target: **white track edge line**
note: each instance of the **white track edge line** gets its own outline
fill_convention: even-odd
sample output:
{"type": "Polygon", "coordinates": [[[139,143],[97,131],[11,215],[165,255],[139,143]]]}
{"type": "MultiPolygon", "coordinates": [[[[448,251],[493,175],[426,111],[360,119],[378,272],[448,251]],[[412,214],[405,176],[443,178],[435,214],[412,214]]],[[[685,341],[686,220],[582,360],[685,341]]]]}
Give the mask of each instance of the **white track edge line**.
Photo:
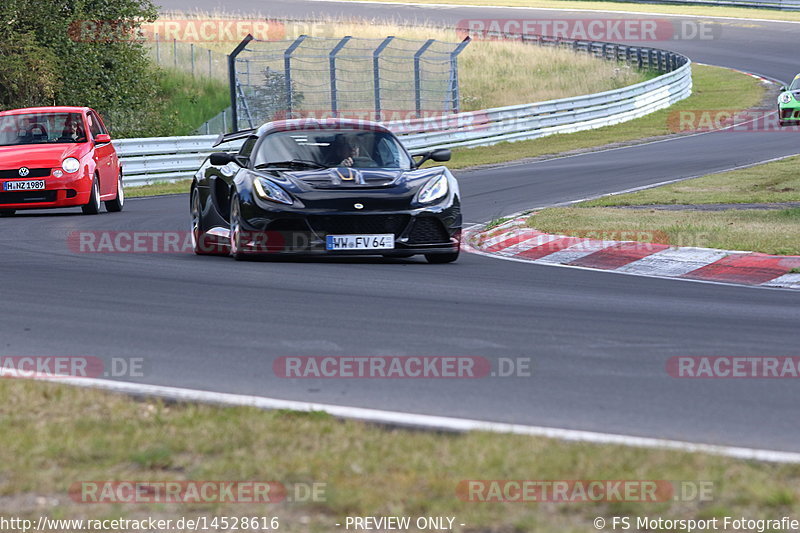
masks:
{"type": "MultiPolygon", "coordinates": [[[[258,396],[215,392],[167,386],[143,384],[102,379],[66,377],[47,377],[33,380],[104,390],[132,395],[145,395],[179,401],[186,401],[233,406],[246,406],[269,410],[286,409],[305,412],[322,411],[336,417],[357,420],[364,422],[460,432],[481,431],[531,436],[599,444],[623,445],[643,448],[662,449],[695,453],[704,453],[741,459],[781,463],[800,463],[800,453],[794,452],[688,442],[675,440],[578,430],[494,422],[472,419],[420,414],[289,400],[284,400],[258,396]]],[[[0,373],[8,375],[7,370],[0,373]]]]}

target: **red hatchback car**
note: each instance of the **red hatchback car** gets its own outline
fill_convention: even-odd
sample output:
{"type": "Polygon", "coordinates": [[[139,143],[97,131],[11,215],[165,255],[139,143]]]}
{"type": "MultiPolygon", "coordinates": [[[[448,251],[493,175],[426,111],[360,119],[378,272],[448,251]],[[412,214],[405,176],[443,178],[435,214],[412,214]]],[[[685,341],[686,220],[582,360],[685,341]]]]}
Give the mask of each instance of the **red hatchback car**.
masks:
{"type": "Polygon", "coordinates": [[[85,214],[97,214],[103,201],[108,212],[121,212],[124,202],[121,166],[107,130],[100,116],[93,109],[82,107],[37,107],[0,112],[0,216],[9,216],[22,209],[62,208],[80,206],[85,214]]]}

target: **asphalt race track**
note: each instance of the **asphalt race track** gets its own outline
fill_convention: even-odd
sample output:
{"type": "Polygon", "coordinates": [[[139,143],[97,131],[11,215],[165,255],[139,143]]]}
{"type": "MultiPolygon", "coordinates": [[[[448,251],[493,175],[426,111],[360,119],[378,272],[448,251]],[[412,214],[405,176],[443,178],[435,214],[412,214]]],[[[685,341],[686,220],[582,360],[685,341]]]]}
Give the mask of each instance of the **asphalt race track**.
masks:
{"type": "MultiPolygon", "coordinates": [[[[202,258],[187,254],[80,254],[66,246],[71,231],[165,231],[189,229],[187,196],[129,200],[124,213],[82,217],[79,210],[27,213],[0,221],[2,301],[1,350],[6,355],[88,355],[102,357],[142,357],[145,361],[144,383],[363,407],[800,452],[796,383],[791,380],[683,380],[667,376],[666,359],[682,355],[800,355],[800,296],[796,292],[648,278],[510,262],[465,253],[454,265],[427,265],[422,259],[394,260],[363,259],[237,263],[227,258],[202,258]],[[276,378],[271,367],[274,358],[289,355],[468,355],[533,358],[533,377],[462,380],[295,380],[276,378]]],[[[466,220],[475,223],[528,208],[728,168],[800,152],[800,137],[794,134],[721,132],[480,172],[460,172],[466,220]]],[[[736,67],[787,81],[797,68],[791,56],[799,26],[794,24],[724,21],[719,41],[666,41],[663,46],[689,55],[694,61],[736,67]]],[[[450,23],[469,17],[530,18],[531,11],[503,9],[382,6],[336,3],[228,0],[225,9],[295,17],[320,14],[429,20],[450,23]]],[[[196,0],[191,7],[213,11],[219,2],[196,0]]],[[[185,8],[186,0],[164,0],[165,8],[185,8]]],[[[564,17],[566,13],[536,12],[536,16],[564,17]]]]}

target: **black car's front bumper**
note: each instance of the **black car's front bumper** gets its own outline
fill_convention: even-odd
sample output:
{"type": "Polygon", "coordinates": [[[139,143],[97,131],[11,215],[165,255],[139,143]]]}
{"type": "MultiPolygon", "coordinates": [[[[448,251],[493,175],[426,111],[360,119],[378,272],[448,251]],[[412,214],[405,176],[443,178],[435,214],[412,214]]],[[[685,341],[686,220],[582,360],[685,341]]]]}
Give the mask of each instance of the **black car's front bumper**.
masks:
{"type": "Polygon", "coordinates": [[[244,249],[252,253],[403,256],[419,254],[453,253],[459,249],[461,236],[461,216],[459,202],[455,200],[441,205],[395,212],[375,211],[333,211],[313,210],[302,212],[278,207],[267,210],[260,205],[243,201],[241,208],[241,228],[245,237],[242,241],[244,249]],[[375,234],[394,234],[394,249],[344,250],[326,250],[326,235],[370,235],[375,234]]]}

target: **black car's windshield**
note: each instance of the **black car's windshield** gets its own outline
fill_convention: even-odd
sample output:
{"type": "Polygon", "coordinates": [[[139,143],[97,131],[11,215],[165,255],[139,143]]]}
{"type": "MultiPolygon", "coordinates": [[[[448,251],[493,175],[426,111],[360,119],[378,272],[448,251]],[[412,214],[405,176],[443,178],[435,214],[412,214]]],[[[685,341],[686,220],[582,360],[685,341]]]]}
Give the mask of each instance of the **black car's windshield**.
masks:
{"type": "Polygon", "coordinates": [[[297,166],[305,166],[311,169],[315,166],[328,167],[380,168],[409,170],[412,166],[411,159],[394,136],[385,132],[362,130],[337,130],[333,131],[317,130],[305,130],[278,132],[268,135],[261,144],[255,159],[256,167],[273,166],[287,166],[295,162],[297,166]]]}
{"type": "Polygon", "coordinates": [[[80,113],[32,113],[26,114],[9,115],[0,117],[0,146],[39,144],[66,143],[81,143],[87,141],[83,119],[80,113]]]}
{"type": "Polygon", "coordinates": [[[796,77],[793,81],[791,85],[789,86],[789,90],[793,91],[798,90],[800,90],[800,77],[796,77]]]}

